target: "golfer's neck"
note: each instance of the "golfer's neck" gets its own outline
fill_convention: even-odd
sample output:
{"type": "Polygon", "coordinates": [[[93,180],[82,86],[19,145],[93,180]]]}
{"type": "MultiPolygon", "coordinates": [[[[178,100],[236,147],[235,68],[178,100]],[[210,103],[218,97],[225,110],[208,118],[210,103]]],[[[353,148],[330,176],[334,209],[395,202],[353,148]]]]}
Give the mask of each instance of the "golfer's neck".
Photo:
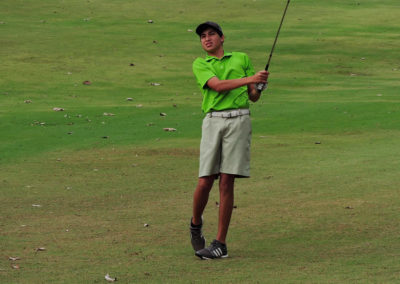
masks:
{"type": "Polygon", "coordinates": [[[209,57],[210,56],[213,56],[218,58],[221,59],[224,55],[224,50],[225,49],[221,48],[216,51],[212,52],[208,52],[209,57]]]}

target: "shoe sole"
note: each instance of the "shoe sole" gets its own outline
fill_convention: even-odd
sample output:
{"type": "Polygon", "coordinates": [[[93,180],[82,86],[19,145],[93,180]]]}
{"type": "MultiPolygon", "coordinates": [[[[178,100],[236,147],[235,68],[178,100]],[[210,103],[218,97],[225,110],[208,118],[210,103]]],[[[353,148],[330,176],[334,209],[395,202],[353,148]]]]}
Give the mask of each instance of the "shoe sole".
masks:
{"type": "Polygon", "coordinates": [[[209,258],[196,254],[195,254],[196,256],[203,260],[211,260],[216,259],[227,258],[228,256],[229,255],[225,255],[217,258],[209,258]]]}

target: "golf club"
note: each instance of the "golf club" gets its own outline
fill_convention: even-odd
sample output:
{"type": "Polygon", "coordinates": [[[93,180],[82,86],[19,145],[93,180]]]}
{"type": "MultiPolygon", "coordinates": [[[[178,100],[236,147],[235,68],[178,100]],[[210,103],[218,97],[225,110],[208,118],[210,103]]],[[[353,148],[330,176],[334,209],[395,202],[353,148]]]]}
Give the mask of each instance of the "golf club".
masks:
{"type": "MultiPolygon", "coordinates": [[[[269,66],[272,56],[280,31],[281,28],[290,2],[290,0],[288,0],[282,17],[277,33],[271,50],[268,61],[265,68],[265,71],[268,71],[269,66]]],[[[268,83],[264,84],[265,83],[258,83],[257,86],[257,90],[261,92],[262,91],[266,89],[268,85],[268,83]]]]}

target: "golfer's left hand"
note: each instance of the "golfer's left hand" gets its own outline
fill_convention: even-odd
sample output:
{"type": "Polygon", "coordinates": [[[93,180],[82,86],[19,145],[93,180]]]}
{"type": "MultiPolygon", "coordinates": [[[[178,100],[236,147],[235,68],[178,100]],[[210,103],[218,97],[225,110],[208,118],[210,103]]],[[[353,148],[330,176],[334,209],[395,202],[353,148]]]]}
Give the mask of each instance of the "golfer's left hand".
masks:
{"type": "Polygon", "coordinates": [[[265,83],[263,84],[267,83],[268,75],[269,77],[269,72],[265,70],[263,70],[258,72],[253,76],[255,76],[256,82],[257,83],[265,83]]]}

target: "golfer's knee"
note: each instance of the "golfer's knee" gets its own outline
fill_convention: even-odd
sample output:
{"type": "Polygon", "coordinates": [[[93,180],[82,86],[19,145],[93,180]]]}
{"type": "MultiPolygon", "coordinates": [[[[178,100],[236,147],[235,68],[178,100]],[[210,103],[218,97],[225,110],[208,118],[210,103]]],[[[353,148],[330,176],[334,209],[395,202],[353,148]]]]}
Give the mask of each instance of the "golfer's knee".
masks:
{"type": "Polygon", "coordinates": [[[221,174],[221,178],[219,186],[220,188],[220,193],[226,195],[231,195],[233,194],[234,182],[234,175],[225,174],[221,174]]]}
{"type": "Polygon", "coordinates": [[[215,178],[214,176],[207,176],[205,177],[200,177],[198,181],[198,186],[196,187],[202,191],[210,191],[213,185],[215,178]]]}

